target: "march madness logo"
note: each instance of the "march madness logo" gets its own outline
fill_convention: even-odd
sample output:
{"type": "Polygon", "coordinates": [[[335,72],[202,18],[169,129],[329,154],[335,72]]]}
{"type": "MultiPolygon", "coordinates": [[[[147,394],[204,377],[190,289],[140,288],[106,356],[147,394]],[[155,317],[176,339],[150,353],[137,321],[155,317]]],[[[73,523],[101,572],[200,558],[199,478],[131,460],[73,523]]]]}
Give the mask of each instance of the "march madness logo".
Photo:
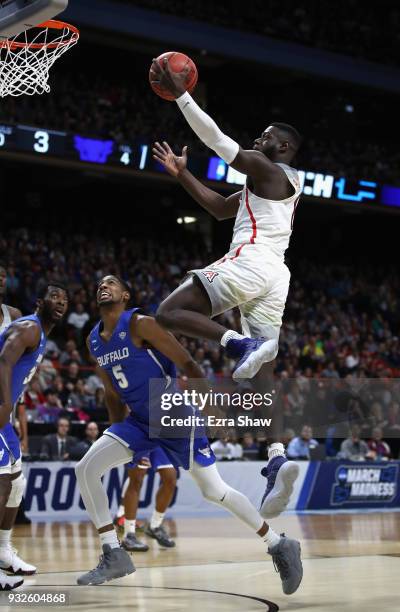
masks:
{"type": "Polygon", "coordinates": [[[332,504],[339,505],[354,502],[392,502],[397,493],[398,471],[398,465],[380,466],[374,467],[345,466],[341,465],[336,471],[335,477],[336,481],[332,488],[331,496],[332,504]]]}
{"type": "Polygon", "coordinates": [[[210,284],[211,283],[212,283],[216,276],[218,276],[218,272],[217,272],[211,270],[207,270],[202,272],[202,274],[206,277],[210,284]]]}

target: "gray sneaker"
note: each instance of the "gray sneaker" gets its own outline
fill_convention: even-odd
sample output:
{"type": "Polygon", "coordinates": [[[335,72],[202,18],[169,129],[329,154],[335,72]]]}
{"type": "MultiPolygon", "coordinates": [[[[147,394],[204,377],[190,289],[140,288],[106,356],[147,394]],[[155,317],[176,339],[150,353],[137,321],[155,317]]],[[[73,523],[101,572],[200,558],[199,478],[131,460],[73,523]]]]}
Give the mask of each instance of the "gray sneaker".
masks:
{"type": "Polygon", "coordinates": [[[292,594],[299,588],[303,575],[303,569],[301,559],[301,550],[300,543],[293,539],[286,538],[285,534],[281,534],[281,538],[278,544],[271,549],[268,549],[268,552],[272,557],[275,569],[281,576],[283,592],[288,595],[292,594]]]}
{"type": "Polygon", "coordinates": [[[82,575],[77,580],[78,585],[99,585],[105,582],[128,575],[135,572],[135,567],[129,554],[123,548],[112,548],[107,543],[102,546],[103,553],[100,557],[98,566],[92,570],[82,575]]]}
{"type": "Polygon", "coordinates": [[[164,528],[161,526],[157,528],[153,529],[150,526],[150,524],[148,524],[145,529],[145,534],[157,540],[160,546],[169,548],[170,547],[175,547],[177,543],[170,538],[164,528]]]}
{"type": "Polygon", "coordinates": [[[149,546],[145,543],[139,540],[134,533],[128,533],[121,542],[121,546],[126,550],[130,552],[145,552],[149,550],[149,546]]]}

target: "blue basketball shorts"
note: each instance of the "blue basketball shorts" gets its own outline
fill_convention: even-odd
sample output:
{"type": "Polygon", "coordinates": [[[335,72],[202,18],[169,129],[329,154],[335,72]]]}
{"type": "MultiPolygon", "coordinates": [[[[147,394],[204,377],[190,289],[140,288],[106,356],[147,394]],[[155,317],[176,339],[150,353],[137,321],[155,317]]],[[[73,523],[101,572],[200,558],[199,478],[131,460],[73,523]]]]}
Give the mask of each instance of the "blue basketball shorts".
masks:
{"type": "Polygon", "coordinates": [[[0,474],[14,474],[22,470],[21,455],[21,451],[20,442],[11,423],[8,423],[5,427],[0,430],[0,474]]]}
{"type": "Polygon", "coordinates": [[[114,438],[133,451],[133,456],[132,462],[136,465],[141,458],[148,456],[150,452],[158,448],[162,449],[172,465],[176,467],[181,467],[186,470],[191,469],[194,461],[204,467],[215,463],[215,456],[209,444],[207,437],[196,432],[195,428],[184,437],[171,439],[167,438],[149,438],[149,424],[138,420],[130,414],[124,421],[113,424],[103,433],[114,438]]]}
{"type": "Polygon", "coordinates": [[[139,459],[134,460],[125,466],[129,469],[138,467],[145,470],[147,469],[151,469],[156,472],[161,469],[171,468],[175,467],[170,459],[162,448],[158,447],[153,450],[146,455],[139,459]],[[147,459],[148,462],[141,464],[142,459],[147,459]]]}

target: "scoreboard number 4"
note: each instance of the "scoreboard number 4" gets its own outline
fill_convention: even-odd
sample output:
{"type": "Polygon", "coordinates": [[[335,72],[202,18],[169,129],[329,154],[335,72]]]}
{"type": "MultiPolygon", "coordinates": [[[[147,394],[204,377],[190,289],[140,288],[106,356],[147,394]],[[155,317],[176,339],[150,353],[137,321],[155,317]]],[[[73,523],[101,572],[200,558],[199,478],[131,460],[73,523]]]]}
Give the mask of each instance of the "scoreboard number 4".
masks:
{"type": "Polygon", "coordinates": [[[129,165],[131,162],[130,153],[127,151],[125,151],[122,155],[120,159],[121,163],[122,163],[125,165],[129,165]]]}

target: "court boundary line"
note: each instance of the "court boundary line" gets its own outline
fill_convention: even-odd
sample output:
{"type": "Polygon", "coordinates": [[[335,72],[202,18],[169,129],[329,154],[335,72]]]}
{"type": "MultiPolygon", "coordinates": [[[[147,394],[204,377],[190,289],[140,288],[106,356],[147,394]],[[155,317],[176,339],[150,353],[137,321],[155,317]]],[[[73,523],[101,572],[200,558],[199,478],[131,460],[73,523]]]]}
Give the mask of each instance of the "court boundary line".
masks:
{"type": "MultiPolygon", "coordinates": [[[[87,585],[94,588],[104,587],[109,588],[126,588],[130,589],[134,588],[139,589],[139,588],[148,589],[179,591],[186,591],[202,593],[220,594],[247,599],[259,602],[267,606],[266,612],[279,612],[280,608],[277,604],[266,599],[254,596],[244,594],[205,589],[199,589],[187,587],[170,587],[162,586],[140,585],[135,584],[133,585],[120,585],[112,584],[112,580],[100,585],[87,585]]],[[[34,585],[31,587],[27,587],[32,589],[39,588],[55,588],[60,589],[60,585],[48,585],[45,584],[41,585],[34,585]]],[[[82,590],[81,585],[75,584],[77,585],[62,585],[62,588],[73,588],[82,590]]]]}
{"type": "MultiPolygon", "coordinates": [[[[136,571],[145,569],[149,570],[154,569],[182,568],[203,567],[208,567],[212,565],[229,565],[263,563],[263,560],[234,561],[230,561],[223,561],[208,563],[198,563],[182,565],[161,565],[139,566],[136,567],[136,571]]],[[[317,554],[310,557],[302,558],[302,562],[307,561],[325,559],[347,559],[375,557],[390,557],[399,558],[396,553],[362,554],[361,555],[357,554],[349,555],[319,555],[317,554]]],[[[50,575],[77,573],[87,571],[87,568],[81,569],[38,572],[28,577],[50,575]]],[[[53,585],[41,585],[44,586],[55,586],[53,585]]]]}

